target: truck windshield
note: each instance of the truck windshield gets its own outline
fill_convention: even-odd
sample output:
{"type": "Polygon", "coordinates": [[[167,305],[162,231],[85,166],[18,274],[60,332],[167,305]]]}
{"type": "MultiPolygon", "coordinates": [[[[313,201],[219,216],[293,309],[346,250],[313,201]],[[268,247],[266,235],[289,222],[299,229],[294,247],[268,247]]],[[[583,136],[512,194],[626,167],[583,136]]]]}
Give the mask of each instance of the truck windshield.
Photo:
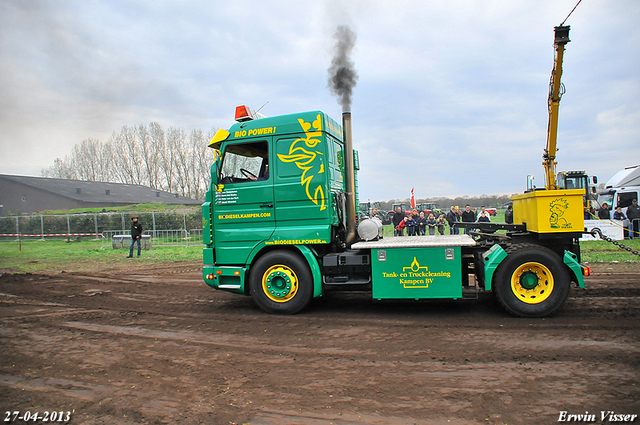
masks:
{"type": "Polygon", "coordinates": [[[613,194],[600,194],[598,197],[598,203],[601,207],[604,203],[607,203],[610,207],[613,203],[613,194]]]}
{"type": "Polygon", "coordinates": [[[246,143],[229,145],[225,151],[222,163],[220,179],[220,183],[232,183],[262,180],[268,180],[268,144],[265,140],[260,142],[246,143]]]}

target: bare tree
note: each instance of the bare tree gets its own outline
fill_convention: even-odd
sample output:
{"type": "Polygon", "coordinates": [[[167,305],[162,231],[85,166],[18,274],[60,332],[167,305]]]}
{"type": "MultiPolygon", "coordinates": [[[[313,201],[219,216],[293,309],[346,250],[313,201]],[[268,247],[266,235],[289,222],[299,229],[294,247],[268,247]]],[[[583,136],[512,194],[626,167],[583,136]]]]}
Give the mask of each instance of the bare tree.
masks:
{"type": "Polygon", "coordinates": [[[146,184],[153,189],[161,188],[160,177],[160,167],[159,162],[160,156],[160,152],[154,144],[153,137],[147,127],[142,124],[137,127],[137,135],[141,153],[141,157],[144,170],[144,184],[146,184]]]}
{"type": "Polygon", "coordinates": [[[135,128],[124,125],[119,133],[113,133],[110,140],[113,147],[114,161],[116,168],[116,173],[117,178],[121,183],[132,184],[141,184],[141,157],[139,152],[135,128]]]}
{"type": "Polygon", "coordinates": [[[135,126],[123,126],[119,132],[113,132],[108,142],[102,143],[97,139],[89,138],[74,146],[71,155],[56,159],[53,165],[41,171],[42,176],[91,181],[111,181],[129,184],[140,184],[198,199],[204,198],[210,179],[210,168],[214,158],[213,151],[207,147],[207,143],[213,136],[217,129],[211,129],[207,134],[199,129],[193,130],[188,134],[183,128],[169,127],[166,131],[156,122],[151,122],[148,127],[142,124],[135,126]]]}
{"type": "Polygon", "coordinates": [[[73,149],[73,156],[75,161],[76,173],[80,180],[93,181],[109,181],[111,164],[110,157],[111,150],[109,144],[104,144],[97,139],[92,138],[84,139],[80,145],[76,144],[73,149]]]}
{"type": "Polygon", "coordinates": [[[189,153],[186,147],[186,134],[184,129],[170,127],[167,133],[167,142],[170,150],[174,152],[173,159],[173,165],[175,172],[176,189],[180,192],[181,195],[186,196],[190,191],[191,179],[190,181],[189,153]]]}
{"type": "Polygon", "coordinates": [[[42,169],[41,174],[45,177],[57,178],[66,179],[78,179],[75,166],[75,162],[72,157],[66,156],[65,155],[64,159],[56,158],[52,166],[46,169],[42,169]]]}

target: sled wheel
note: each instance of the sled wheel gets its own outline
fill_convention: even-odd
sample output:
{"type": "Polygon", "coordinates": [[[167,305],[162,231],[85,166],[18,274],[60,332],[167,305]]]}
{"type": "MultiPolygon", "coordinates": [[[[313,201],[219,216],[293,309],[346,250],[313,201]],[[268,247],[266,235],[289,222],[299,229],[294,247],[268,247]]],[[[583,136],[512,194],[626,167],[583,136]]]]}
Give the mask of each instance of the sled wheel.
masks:
{"type": "Polygon", "coordinates": [[[515,315],[525,317],[543,317],[552,314],[563,304],[569,294],[570,286],[570,279],[568,271],[557,254],[546,248],[534,245],[522,244],[522,246],[514,245],[511,251],[496,272],[494,284],[497,298],[506,310],[515,315]]]}
{"type": "Polygon", "coordinates": [[[311,273],[305,261],[299,256],[287,251],[272,251],[257,260],[250,273],[250,291],[253,298],[260,308],[269,313],[286,314],[295,314],[307,306],[312,297],[313,286],[311,273]]]}

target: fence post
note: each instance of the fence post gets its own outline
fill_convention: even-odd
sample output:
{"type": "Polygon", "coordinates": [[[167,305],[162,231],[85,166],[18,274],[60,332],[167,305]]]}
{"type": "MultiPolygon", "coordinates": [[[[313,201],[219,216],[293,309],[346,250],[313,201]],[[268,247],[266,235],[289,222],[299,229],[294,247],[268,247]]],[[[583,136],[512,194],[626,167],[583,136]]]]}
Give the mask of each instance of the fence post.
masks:
{"type": "Polygon", "coordinates": [[[70,224],[70,218],[68,213],[66,216],[67,217],[68,233],[69,234],[71,233],[70,224]]]}
{"type": "Polygon", "coordinates": [[[20,234],[19,225],[19,216],[16,216],[16,233],[19,234],[20,234]]]}
{"type": "Polygon", "coordinates": [[[153,237],[154,239],[157,238],[156,229],[156,223],[155,216],[155,212],[152,212],[153,231],[153,237]]]}
{"type": "MultiPolygon", "coordinates": [[[[43,216],[42,214],[40,215],[41,221],[41,234],[44,235],[44,227],[43,216]]],[[[42,239],[44,239],[44,236],[42,236],[42,239]]]]}
{"type": "Polygon", "coordinates": [[[124,213],[121,213],[122,229],[123,234],[125,231],[125,224],[124,213]]]}

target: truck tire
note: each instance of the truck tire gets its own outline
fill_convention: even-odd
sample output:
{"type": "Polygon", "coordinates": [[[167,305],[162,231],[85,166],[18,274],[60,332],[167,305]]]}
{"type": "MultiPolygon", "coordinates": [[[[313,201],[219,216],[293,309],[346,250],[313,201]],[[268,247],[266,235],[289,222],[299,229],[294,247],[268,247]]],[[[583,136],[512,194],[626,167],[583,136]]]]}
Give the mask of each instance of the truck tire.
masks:
{"type": "Polygon", "coordinates": [[[493,284],[497,299],[505,309],[516,316],[527,317],[544,317],[552,314],[565,302],[570,290],[570,274],[558,255],[549,249],[533,244],[516,244],[507,249],[508,255],[496,271],[493,284]]]}
{"type": "Polygon", "coordinates": [[[288,251],[279,250],[270,252],[259,258],[251,269],[249,280],[251,296],[259,307],[268,313],[279,314],[294,314],[305,308],[312,299],[313,289],[313,282],[311,272],[306,262],[299,256],[288,251]]]}

